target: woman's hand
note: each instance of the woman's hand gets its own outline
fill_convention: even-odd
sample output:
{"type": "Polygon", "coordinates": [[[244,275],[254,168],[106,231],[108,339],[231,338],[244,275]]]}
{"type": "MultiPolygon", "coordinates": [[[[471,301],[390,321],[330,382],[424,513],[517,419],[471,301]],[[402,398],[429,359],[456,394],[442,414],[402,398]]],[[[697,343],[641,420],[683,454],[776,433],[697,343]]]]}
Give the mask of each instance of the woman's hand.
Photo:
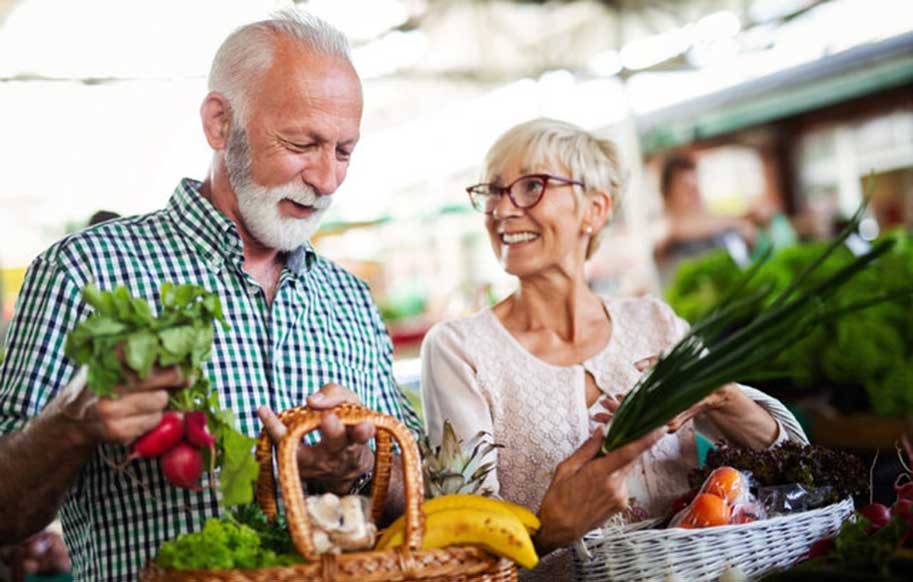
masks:
{"type": "Polygon", "coordinates": [[[725,408],[734,399],[734,393],[739,391],[737,385],[730,383],[721,387],[699,402],[673,418],[667,425],[667,432],[672,433],[676,432],[689,421],[699,415],[708,413],[725,408]]]}
{"type": "Polygon", "coordinates": [[[663,430],[655,431],[601,458],[596,457],[604,437],[603,431],[599,428],[573,454],[559,464],[539,510],[539,518],[543,524],[534,541],[542,554],[567,545],[580,538],[588,531],[603,523],[614,513],[627,508],[628,499],[625,480],[634,462],[662,436],[663,430]]]}
{"type": "MultiPolygon", "coordinates": [[[[721,387],[699,402],[673,418],[666,424],[668,433],[675,433],[690,420],[699,415],[723,409],[728,406],[736,398],[735,393],[741,394],[736,384],[729,383],[721,387]]],[[[638,361],[634,364],[638,371],[644,372],[657,362],[659,356],[651,356],[638,361]]]]}

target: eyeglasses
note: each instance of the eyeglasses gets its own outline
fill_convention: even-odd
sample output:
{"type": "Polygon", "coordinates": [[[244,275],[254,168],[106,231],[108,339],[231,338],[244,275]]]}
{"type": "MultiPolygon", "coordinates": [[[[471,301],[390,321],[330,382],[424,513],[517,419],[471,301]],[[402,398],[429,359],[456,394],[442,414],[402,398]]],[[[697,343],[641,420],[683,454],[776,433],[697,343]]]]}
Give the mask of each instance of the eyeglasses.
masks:
{"type": "Polygon", "coordinates": [[[466,188],[473,206],[476,210],[485,214],[492,214],[502,195],[506,194],[517,208],[528,209],[536,205],[541,199],[550,182],[560,183],[562,185],[577,185],[585,188],[584,183],[571,179],[545,174],[532,174],[519,177],[508,186],[501,186],[491,183],[482,183],[466,188]]]}

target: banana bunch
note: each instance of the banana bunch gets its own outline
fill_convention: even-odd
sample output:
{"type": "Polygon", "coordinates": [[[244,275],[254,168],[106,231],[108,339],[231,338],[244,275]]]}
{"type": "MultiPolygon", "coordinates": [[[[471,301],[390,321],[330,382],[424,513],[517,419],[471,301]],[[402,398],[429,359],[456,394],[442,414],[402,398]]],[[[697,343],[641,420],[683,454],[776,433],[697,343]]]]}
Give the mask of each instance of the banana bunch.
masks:
{"type": "MultiPolygon", "coordinates": [[[[530,569],[539,561],[529,534],[536,533],[541,524],[535,514],[521,505],[472,494],[453,494],[426,500],[423,505],[425,524],[422,548],[429,549],[464,544],[478,545],[495,554],[513,560],[521,566],[530,569]]],[[[402,545],[404,541],[405,517],[401,516],[382,533],[375,550],[383,550],[402,545]]]]}

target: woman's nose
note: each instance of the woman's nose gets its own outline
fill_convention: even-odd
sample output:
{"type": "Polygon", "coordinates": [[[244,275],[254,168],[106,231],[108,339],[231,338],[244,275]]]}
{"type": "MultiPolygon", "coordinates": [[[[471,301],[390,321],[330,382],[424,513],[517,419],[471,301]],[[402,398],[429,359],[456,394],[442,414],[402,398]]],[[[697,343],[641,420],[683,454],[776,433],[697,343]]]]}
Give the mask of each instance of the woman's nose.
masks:
{"type": "Polygon", "coordinates": [[[502,219],[511,216],[518,216],[523,210],[516,206],[510,197],[507,192],[503,192],[498,198],[493,210],[492,214],[495,218],[502,219]]]}

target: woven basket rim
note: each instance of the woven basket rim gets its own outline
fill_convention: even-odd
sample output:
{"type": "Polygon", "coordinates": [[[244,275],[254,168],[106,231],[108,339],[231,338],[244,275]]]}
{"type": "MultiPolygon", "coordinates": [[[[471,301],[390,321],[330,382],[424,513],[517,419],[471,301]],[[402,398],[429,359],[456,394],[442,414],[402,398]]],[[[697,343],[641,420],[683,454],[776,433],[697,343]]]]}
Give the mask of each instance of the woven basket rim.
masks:
{"type": "MultiPolygon", "coordinates": [[[[275,481],[272,470],[274,459],[278,465],[279,481],[295,552],[307,561],[295,564],[262,568],[219,570],[214,569],[180,570],[161,568],[151,556],[142,572],[179,572],[181,578],[229,575],[233,572],[255,573],[261,577],[271,573],[280,576],[294,574],[296,578],[315,568],[322,568],[321,579],[337,579],[336,574],[325,574],[327,568],[334,572],[340,563],[368,562],[379,557],[394,557],[397,569],[394,579],[407,580],[421,579],[421,570],[415,570],[416,559],[445,554],[448,561],[460,565],[445,575],[459,577],[480,567],[482,573],[508,570],[516,574],[516,564],[481,547],[459,545],[437,548],[422,549],[424,518],[422,507],[424,499],[419,449],[414,438],[402,422],[395,418],[352,403],[344,403],[326,411],[317,411],[301,406],[281,411],[278,416],[288,429],[278,446],[274,447],[265,429],[261,431],[255,455],[260,468],[256,489],[256,500],[269,518],[276,514],[275,481]],[[333,411],[346,426],[368,421],[376,427],[375,481],[372,491],[372,517],[376,518],[375,511],[382,506],[383,499],[388,493],[392,461],[392,439],[399,444],[403,473],[405,504],[405,540],[401,547],[382,550],[371,549],[337,554],[316,554],[311,537],[310,520],[306,506],[306,497],[302,489],[297,460],[298,445],[305,434],[318,429],[322,415],[333,411]]],[[[360,580],[344,575],[343,580],[360,580]]],[[[473,580],[475,575],[469,574],[468,580],[473,580]]]]}
{"type": "MultiPolygon", "coordinates": [[[[213,568],[180,570],[159,566],[153,559],[147,562],[142,569],[153,569],[164,572],[179,572],[182,576],[203,575],[214,572],[223,573],[238,572],[279,573],[293,569],[298,569],[320,565],[322,560],[308,561],[302,557],[304,561],[286,565],[251,568],[239,568],[223,569],[213,568]]],[[[454,548],[459,548],[460,553],[465,553],[464,557],[478,559],[479,561],[490,562],[500,567],[505,563],[514,564],[506,558],[493,554],[481,547],[472,545],[459,545],[442,548],[422,549],[409,552],[413,557],[417,559],[427,555],[444,552],[449,552],[454,548]]],[[[345,552],[336,555],[338,559],[359,559],[371,554],[384,554],[392,550],[372,550],[367,551],[345,552]]]]}
{"type": "Polygon", "coordinates": [[[853,507],[853,497],[847,497],[838,502],[822,507],[806,511],[759,520],[743,524],[734,524],[703,528],[688,529],[684,528],[644,529],[629,530],[627,526],[620,528],[600,528],[589,532],[584,536],[583,541],[597,543],[601,540],[623,536],[628,541],[632,542],[659,537],[678,540],[683,538],[719,536],[735,532],[744,533],[755,533],[762,530],[775,528],[786,522],[793,521],[797,522],[812,519],[824,514],[842,510],[846,505],[853,507]]]}

